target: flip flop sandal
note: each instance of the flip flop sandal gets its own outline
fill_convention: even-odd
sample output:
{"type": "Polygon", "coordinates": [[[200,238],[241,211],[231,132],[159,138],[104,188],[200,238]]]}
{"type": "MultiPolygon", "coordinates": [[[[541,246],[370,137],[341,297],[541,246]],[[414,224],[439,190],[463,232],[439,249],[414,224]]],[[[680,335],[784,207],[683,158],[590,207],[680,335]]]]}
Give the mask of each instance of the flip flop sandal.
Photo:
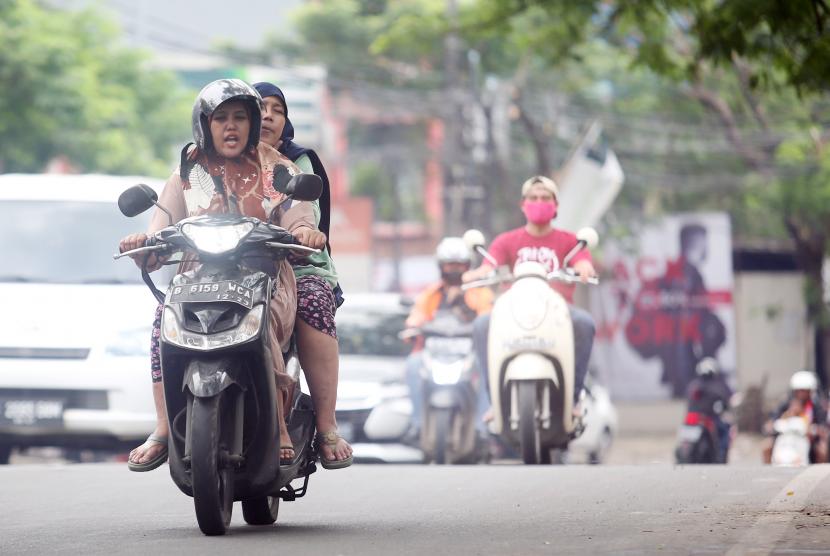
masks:
{"type": "Polygon", "coordinates": [[[353,456],[351,455],[347,458],[342,460],[334,459],[327,459],[322,455],[322,451],[319,449],[322,444],[324,444],[334,450],[336,447],[338,440],[342,438],[335,430],[330,432],[322,433],[317,433],[315,438],[317,443],[319,457],[322,467],[327,470],[340,469],[348,467],[353,464],[353,456]]]}
{"type": "Polygon", "coordinates": [[[292,464],[296,458],[296,451],[292,445],[284,445],[280,446],[280,450],[290,450],[295,453],[294,457],[290,458],[280,458],[280,465],[283,466],[292,464]]]}
{"type": "Polygon", "coordinates": [[[148,443],[153,443],[162,445],[162,449],[155,458],[143,463],[135,463],[131,461],[128,461],[128,467],[130,471],[139,472],[145,472],[153,470],[157,468],[167,461],[168,457],[168,438],[152,434],[151,434],[142,446],[148,443]]]}

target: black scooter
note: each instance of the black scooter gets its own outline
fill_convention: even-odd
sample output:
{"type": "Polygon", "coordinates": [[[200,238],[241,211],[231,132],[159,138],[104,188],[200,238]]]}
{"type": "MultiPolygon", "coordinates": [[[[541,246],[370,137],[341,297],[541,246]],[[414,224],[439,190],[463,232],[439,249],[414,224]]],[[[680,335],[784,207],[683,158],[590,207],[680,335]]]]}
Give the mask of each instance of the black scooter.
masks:
{"type": "MultiPolygon", "coordinates": [[[[311,398],[296,387],[287,424],[296,455],[289,465],[281,465],[279,457],[280,436],[277,421],[278,392],[269,362],[276,347],[268,344],[269,302],[277,285],[273,264],[293,251],[317,252],[302,246],[287,230],[248,216],[207,215],[188,218],[154,233],[145,246],[114,257],[146,252],[141,276],[158,300],[164,304],[160,341],[164,393],[170,428],[168,460],[172,479],[182,492],[193,497],[198,525],[205,535],[223,535],[229,527],[234,501],[241,501],[245,522],[255,525],[273,524],[277,518],[280,500],[291,501],[304,496],[317,458],[314,445],[315,421],[311,398]],[[165,295],[156,288],[147,271],[147,259],[152,252],[160,256],[194,252],[202,264],[195,270],[176,275],[165,295]],[[294,488],[291,482],[303,478],[302,487],[294,488]]],[[[145,185],[137,185],[123,192],[119,199],[120,211],[130,218],[158,205],[157,193],[145,185]]],[[[280,190],[296,200],[313,200],[319,197],[323,185],[316,175],[303,174],[292,177],[280,190]]],[[[283,355],[288,373],[299,374],[299,366],[293,349],[283,355]]]]}

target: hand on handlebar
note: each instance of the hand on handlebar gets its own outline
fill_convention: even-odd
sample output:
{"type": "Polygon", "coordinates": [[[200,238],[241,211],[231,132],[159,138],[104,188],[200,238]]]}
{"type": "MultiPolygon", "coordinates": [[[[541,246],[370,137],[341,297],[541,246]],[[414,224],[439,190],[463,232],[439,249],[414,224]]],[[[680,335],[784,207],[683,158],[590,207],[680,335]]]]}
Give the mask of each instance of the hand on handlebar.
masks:
{"type": "Polygon", "coordinates": [[[573,265],[573,269],[575,273],[579,278],[582,283],[588,283],[592,278],[596,278],[597,276],[596,272],[591,262],[587,260],[580,260],[573,265]]]}
{"type": "MultiPolygon", "coordinates": [[[[159,269],[169,257],[165,256],[160,257],[153,253],[136,253],[129,255],[138,267],[141,268],[144,266],[145,257],[147,259],[146,270],[152,272],[159,269]]],[[[138,233],[126,236],[119,242],[119,252],[123,253],[129,251],[143,247],[147,244],[148,236],[143,233],[138,233]]]]}
{"type": "Polygon", "coordinates": [[[297,230],[294,235],[301,245],[317,249],[321,249],[325,247],[327,238],[325,234],[319,230],[305,227],[304,227],[297,230]]]}

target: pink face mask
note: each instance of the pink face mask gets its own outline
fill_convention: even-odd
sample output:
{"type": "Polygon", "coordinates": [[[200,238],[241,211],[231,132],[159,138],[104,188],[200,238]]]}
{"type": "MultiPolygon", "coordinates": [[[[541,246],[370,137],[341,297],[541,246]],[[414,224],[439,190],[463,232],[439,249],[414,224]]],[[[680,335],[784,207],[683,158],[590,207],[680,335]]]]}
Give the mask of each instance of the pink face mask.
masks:
{"type": "Polygon", "coordinates": [[[522,206],[522,210],[529,222],[539,225],[547,224],[555,217],[557,209],[557,205],[555,201],[523,201],[522,206]]]}

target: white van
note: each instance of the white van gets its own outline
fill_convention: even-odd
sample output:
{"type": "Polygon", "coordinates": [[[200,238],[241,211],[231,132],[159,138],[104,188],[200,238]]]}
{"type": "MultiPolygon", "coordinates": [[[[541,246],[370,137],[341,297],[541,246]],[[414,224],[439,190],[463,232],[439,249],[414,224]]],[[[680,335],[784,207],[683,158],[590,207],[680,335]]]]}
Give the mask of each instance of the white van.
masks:
{"type": "Polygon", "coordinates": [[[146,229],[151,211],[132,220],[121,215],[116,202],[122,190],[141,182],[160,190],[163,182],[140,177],[95,175],[0,174],[0,349],[0,463],[7,463],[12,449],[33,446],[56,446],[71,449],[127,450],[143,440],[155,425],[149,365],[149,349],[152,320],[157,304],[131,260],[113,261],[120,237],[146,229]]]}

